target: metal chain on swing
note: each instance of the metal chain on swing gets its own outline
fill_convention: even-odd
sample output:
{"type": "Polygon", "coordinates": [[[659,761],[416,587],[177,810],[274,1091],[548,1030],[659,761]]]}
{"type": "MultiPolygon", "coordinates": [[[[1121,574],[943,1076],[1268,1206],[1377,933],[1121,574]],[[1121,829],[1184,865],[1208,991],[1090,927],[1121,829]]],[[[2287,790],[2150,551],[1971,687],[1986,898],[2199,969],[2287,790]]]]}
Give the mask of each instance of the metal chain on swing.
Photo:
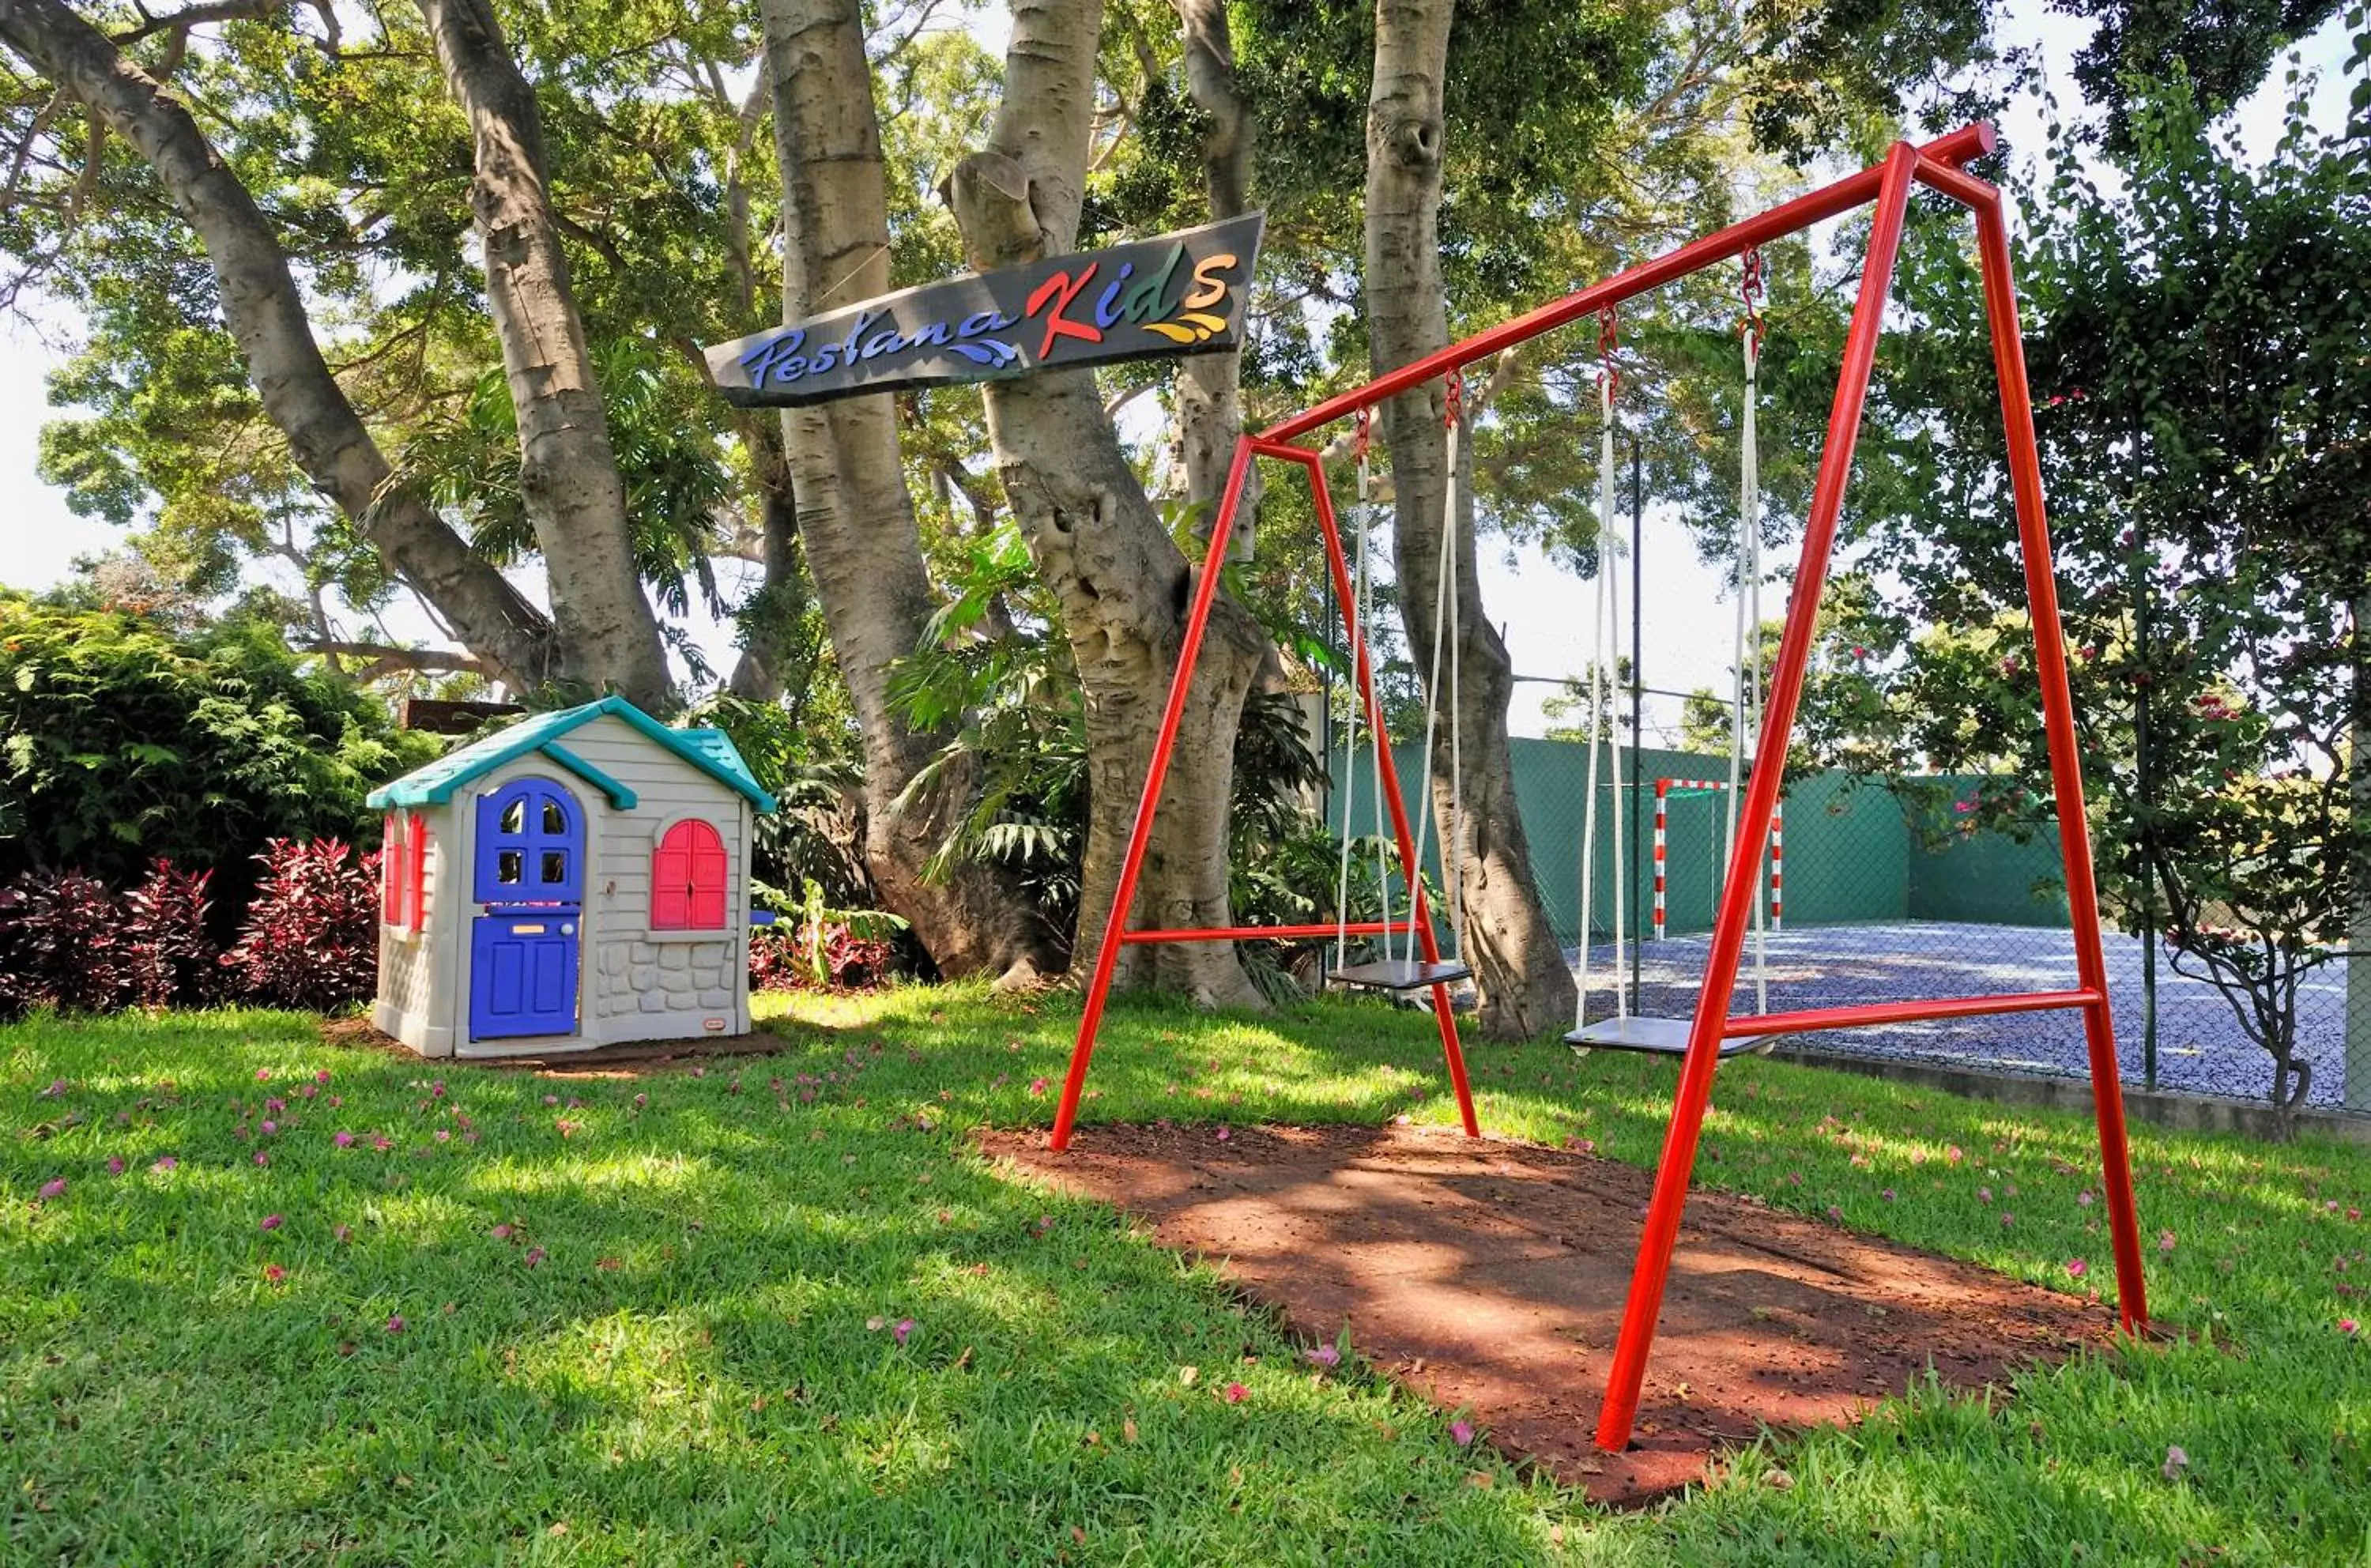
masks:
{"type": "Polygon", "coordinates": [[[1463,961],[1466,954],[1463,920],[1463,787],[1461,682],[1462,651],[1461,597],[1457,577],[1461,453],[1464,419],[1464,380],[1462,368],[1452,368],[1444,381],[1444,423],[1448,470],[1437,569],[1433,675],[1437,681],[1440,670],[1440,640],[1445,623],[1450,628],[1449,690],[1451,759],[1451,809],[1442,841],[1448,920],[1455,957],[1463,961]]]}
{"type": "MultiPolygon", "coordinates": [[[[1355,764],[1359,726],[1368,717],[1363,703],[1372,663],[1368,630],[1371,618],[1371,580],[1369,554],[1371,478],[1371,409],[1362,407],[1355,415],[1353,454],[1357,475],[1356,545],[1350,610],[1352,683],[1351,708],[1345,723],[1340,861],[1337,875],[1336,970],[1347,966],[1349,876],[1356,805],[1355,764]]],[[[1392,907],[1382,841],[1384,814],[1380,757],[1375,762],[1373,798],[1377,884],[1382,916],[1386,928],[1382,937],[1383,951],[1390,952],[1392,907]]],[[[1370,741],[1379,752],[1382,740],[1369,722],[1370,741]]]]}
{"type": "Polygon", "coordinates": [[[1740,295],[1746,314],[1741,327],[1752,359],[1757,364],[1765,336],[1765,324],[1762,307],[1767,296],[1764,259],[1758,247],[1748,248],[1743,257],[1740,295]]]}
{"type": "MultiPolygon", "coordinates": [[[[1760,488],[1757,424],[1759,361],[1767,332],[1762,306],[1767,296],[1764,258],[1756,246],[1746,250],[1742,259],[1740,293],[1744,313],[1741,325],[1744,378],[1740,423],[1740,488],[1735,667],[1728,801],[1729,843],[1736,843],[1749,755],[1759,744],[1764,698],[1761,640],[1760,488]]],[[[1754,860],[1752,963],[1757,1011],[1767,1011],[1765,878],[1768,874],[1767,846],[1759,847],[1754,860]]]]}
{"type": "Polygon", "coordinates": [[[1597,805],[1601,785],[1601,747],[1594,733],[1602,724],[1608,730],[1613,747],[1615,777],[1611,797],[1613,897],[1612,931],[1615,1017],[1627,1017],[1627,997],[1621,981],[1625,944],[1625,882],[1618,725],[1611,721],[1618,683],[1615,663],[1619,656],[1618,600],[1611,586],[1618,543],[1614,491],[1614,398],[1619,378],[1614,358],[1620,343],[1617,309],[1609,306],[1599,313],[1601,437],[1595,609],[1589,677],[1590,737],[1585,786],[1581,843],[1575,1030],[1587,1026],[1594,895],[1597,805]]]}

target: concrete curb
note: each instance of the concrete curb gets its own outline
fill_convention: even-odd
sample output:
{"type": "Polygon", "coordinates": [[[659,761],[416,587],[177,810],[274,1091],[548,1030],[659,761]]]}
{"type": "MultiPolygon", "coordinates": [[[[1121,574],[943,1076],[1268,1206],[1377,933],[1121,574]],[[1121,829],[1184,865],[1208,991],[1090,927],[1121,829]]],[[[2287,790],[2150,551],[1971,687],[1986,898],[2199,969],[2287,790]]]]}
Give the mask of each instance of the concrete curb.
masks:
{"type": "MultiPolygon", "coordinates": [[[[2061,1110],[2088,1114],[2093,1107],[2090,1088],[2086,1079],[1948,1066],[1928,1063],[1781,1046],[1770,1054],[1775,1059],[1928,1088],[2008,1105],[2061,1110]]],[[[2268,1141],[2280,1136],[2277,1120],[2267,1104],[2254,1101],[2139,1090],[2127,1085],[2122,1093],[2128,1118],[2178,1130],[2235,1133],[2268,1141]]],[[[2371,1147],[2371,1113],[2318,1109],[2298,1112],[2293,1124],[2297,1134],[2371,1147]]]]}

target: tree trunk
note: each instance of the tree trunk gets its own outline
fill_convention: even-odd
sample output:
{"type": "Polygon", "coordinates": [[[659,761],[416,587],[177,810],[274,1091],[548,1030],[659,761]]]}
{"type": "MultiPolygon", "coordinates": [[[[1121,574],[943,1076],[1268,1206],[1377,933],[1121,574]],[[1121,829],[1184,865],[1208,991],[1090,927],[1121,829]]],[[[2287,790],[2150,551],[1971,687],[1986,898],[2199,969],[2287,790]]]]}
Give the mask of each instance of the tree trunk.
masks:
{"type": "Polygon", "coordinates": [[[733,695],[753,701],[776,702],[792,679],[802,681],[813,672],[798,670],[798,632],[806,606],[806,590],[798,536],[795,489],[779,422],[762,414],[737,424],[749,449],[759,514],[761,581],[758,591],[738,613],[744,645],[727,686],[733,695]]]}
{"type": "Polygon", "coordinates": [[[556,638],[550,622],[468,548],[422,498],[393,486],[390,467],[322,357],[277,235],[243,185],[216,155],[189,113],[101,34],[59,0],[0,0],[0,38],[63,91],[85,103],[152,167],[166,195],[205,248],[226,326],[237,341],[268,417],[287,440],[295,464],[500,680],[525,691],[580,674],[573,651],[556,638]]]}
{"type": "MultiPolygon", "coordinates": [[[[969,792],[968,770],[953,769],[931,798],[897,813],[891,803],[942,748],[945,735],[914,732],[888,696],[891,665],[916,648],[935,605],[902,472],[891,398],[871,396],[784,411],[782,421],[805,560],[861,728],[866,765],[866,860],[887,907],[907,918],[939,968],[951,975],[987,972],[1020,979],[1056,964],[1060,946],[1013,880],[989,865],[960,864],[940,882],[925,882],[922,870],[969,792]]],[[[792,320],[890,290],[885,173],[858,0],[759,0],[775,101],[775,133],[785,190],[784,316],[792,320]]]]}
{"type": "MultiPolygon", "coordinates": [[[[1115,899],[1121,862],[1182,642],[1194,571],[1171,538],[1122,452],[1090,372],[1056,373],[990,384],[984,389],[989,435],[1011,505],[1039,574],[1057,595],[1083,689],[1092,794],[1073,974],[1091,968],[1115,899]]],[[[983,271],[1070,249],[1077,244],[1102,17],[1101,0],[1014,0],[1005,89],[986,148],[957,166],[949,191],[971,265],[983,271]]],[[[1206,927],[1231,924],[1228,851],[1234,733],[1266,641],[1246,612],[1222,597],[1215,603],[1131,917],[1136,925],[1206,927]]],[[[1228,942],[1137,946],[1122,955],[1120,983],[1181,990],[1206,1005],[1260,1006],[1263,999],[1228,942]]]]}
{"type": "MultiPolygon", "coordinates": [[[[1463,764],[1461,843],[1442,858],[1463,859],[1463,958],[1475,971],[1484,1032],[1501,1038],[1528,1038],[1564,1025],[1574,1009],[1575,985],[1532,883],[1527,842],[1515,798],[1506,715],[1513,684],[1507,649],[1486,615],[1476,582],[1469,443],[1463,445],[1460,516],[1445,519],[1447,451],[1440,387],[1403,394],[1382,408],[1395,493],[1395,548],[1403,623],[1413,649],[1431,648],[1441,527],[1453,528],[1458,580],[1454,624],[1463,764]]],[[[1378,0],[1374,72],[1367,129],[1366,291],[1372,370],[1380,375],[1446,345],[1449,340],[1437,224],[1441,194],[1442,100],[1452,0],[1378,0]]],[[[1439,822],[1449,823],[1452,752],[1445,721],[1428,767],[1439,822]]]]}
{"type": "Polygon", "coordinates": [[[546,158],[536,97],[503,39],[490,0],[416,0],[435,43],[450,94],[470,122],[476,173],[469,194],[481,236],[491,315],[503,351],[521,448],[520,492],[546,565],[554,620],[561,636],[601,680],[645,709],[664,712],[674,704],[673,686],[655,616],[639,579],[626,503],[597,381],[549,201],[546,158]]]}
{"type": "MultiPolygon", "coordinates": [[[[1202,150],[1210,221],[1236,216],[1250,209],[1255,121],[1235,73],[1225,0],[1175,0],[1185,42],[1185,75],[1189,96],[1207,121],[1202,150]]],[[[1197,533],[1207,539],[1243,425],[1239,352],[1189,357],[1179,363],[1174,392],[1180,462],[1187,501],[1197,508],[1197,533]]],[[[1238,561],[1253,559],[1259,486],[1257,467],[1252,469],[1230,537],[1229,559],[1238,561]]]]}

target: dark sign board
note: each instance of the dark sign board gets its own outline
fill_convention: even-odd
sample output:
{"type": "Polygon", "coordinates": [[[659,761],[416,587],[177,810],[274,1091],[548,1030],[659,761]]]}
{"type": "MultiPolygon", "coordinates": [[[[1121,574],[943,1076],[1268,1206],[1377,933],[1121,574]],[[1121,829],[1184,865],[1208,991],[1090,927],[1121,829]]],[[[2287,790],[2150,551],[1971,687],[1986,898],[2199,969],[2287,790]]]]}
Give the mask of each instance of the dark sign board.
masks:
{"type": "Polygon", "coordinates": [[[1254,213],[1180,233],[909,289],[703,351],[718,388],[729,401],[750,406],[798,406],[839,398],[1144,358],[1229,351],[1240,346],[1249,285],[1263,228],[1264,214],[1254,213]]]}
{"type": "Polygon", "coordinates": [[[403,729],[442,734],[465,734],[474,732],[490,720],[526,713],[523,704],[409,698],[402,702],[400,722],[403,729]]]}

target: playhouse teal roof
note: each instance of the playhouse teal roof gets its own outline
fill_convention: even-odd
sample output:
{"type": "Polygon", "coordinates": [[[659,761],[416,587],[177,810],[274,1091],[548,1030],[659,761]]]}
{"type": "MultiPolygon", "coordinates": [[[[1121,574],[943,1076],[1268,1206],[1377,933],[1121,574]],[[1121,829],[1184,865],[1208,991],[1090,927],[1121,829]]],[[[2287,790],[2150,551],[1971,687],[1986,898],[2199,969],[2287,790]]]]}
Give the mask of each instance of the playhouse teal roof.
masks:
{"type": "Polygon", "coordinates": [[[703,727],[678,729],[665,725],[622,698],[611,696],[573,708],[529,716],[501,731],[464,745],[373,791],[366,800],[371,808],[448,803],[458,789],[509,761],[541,751],[567,769],[587,777],[624,807],[631,807],[632,795],[556,744],[571,732],[604,716],[614,716],[699,770],[748,798],[759,813],[773,813],[776,800],[758,783],[729,736],[721,730],[703,727]]]}

